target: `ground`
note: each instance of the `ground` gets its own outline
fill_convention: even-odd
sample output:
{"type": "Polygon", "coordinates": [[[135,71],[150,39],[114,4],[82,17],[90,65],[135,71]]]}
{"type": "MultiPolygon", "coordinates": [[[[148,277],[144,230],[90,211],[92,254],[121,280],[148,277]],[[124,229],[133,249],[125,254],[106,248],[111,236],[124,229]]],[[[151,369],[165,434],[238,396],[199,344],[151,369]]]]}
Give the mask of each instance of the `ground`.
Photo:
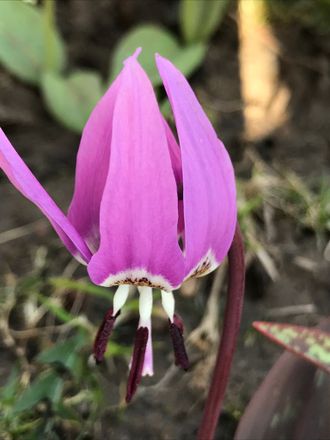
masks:
{"type": "MultiPolygon", "coordinates": [[[[250,152],[268,166],[293,171],[312,189],[320,175],[329,175],[330,157],[328,110],[330,88],[329,73],[329,40],[320,37],[317,32],[298,23],[274,23],[274,32],[281,46],[280,79],[290,91],[289,116],[285,122],[265,137],[257,140],[247,140],[244,134],[243,103],[241,95],[238,49],[239,44],[236,12],[234,6],[213,38],[204,63],[190,81],[206,109],[212,113],[212,119],[233,160],[237,175],[244,183],[250,179],[253,165],[250,152]]],[[[271,211],[270,227],[260,213],[255,214],[257,230],[278,272],[273,281],[258,259],[252,256],[246,272],[246,294],[240,335],[217,439],[231,439],[240,414],[281,350],[255,334],[251,329],[251,321],[271,319],[305,325],[315,325],[321,317],[330,315],[328,264],[323,254],[328,236],[298,222],[296,218],[275,207],[271,211]],[[304,310],[284,307],[308,305],[304,310]]],[[[94,431],[94,438],[103,438],[107,435],[117,439],[189,439],[197,430],[215,348],[211,343],[210,350],[187,374],[167,372],[167,382],[155,386],[170,367],[171,357],[166,327],[162,320],[157,320],[154,331],[157,349],[155,378],[144,380],[142,390],[133,404],[123,414],[117,410],[118,388],[115,380],[102,376],[100,380],[107,391],[107,406],[94,431]]],[[[67,207],[72,193],[75,158],[80,138],[58,124],[47,112],[37,89],[24,84],[0,68],[0,121],[2,127],[21,155],[60,206],[67,207]]],[[[110,53],[119,37],[132,26],[143,21],[153,21],[178,32],[176,18],[176,2],[155,1],[149,0],[144,2],[99,0],[94,8],[88,1],[59,1],[58,22],[69,49],[71,66],[92,67],[106,74],[110,53]]],[[[47,223],[36,208],[20,196],[2,174],[0,181],[1,214],[0,219],[0,234],[13,228],[31,224],[31,233],[14,240],[4,240],[0,247],[0,286],[10,284],[10,276],[23,277],[30,272],[40,249],[47,249],[46,262],[42,276],[62,276],[65,267],[70,275],[71,258],[47,223]]],[[[212,280],[210,276],[188,289],[184,289],[177,306],[185,321],[187,336],[202,319],[212,280]]],[[[0,380],[4,384],[16,356],[12,351],[1,343],[0,380]]],[[[104,311],[99,303],[92,299],[84,302],[83,310],[96,325],[100,322],[104,311]]],[[[127,372],[119,360],[109,370],[122,382],[127,372]]],[[[12,329],[21,329],[19,309],[11,318],[12,329]]],[[[86,277],[85,268],[73,266],[73,278],[86,277]]],[[[130,340],[136,320],[131,320],[128,335],[122,330],[124,339],[130,340]]],[[[31,359],[36,350],[32,343],[27,356],[31,359]]],[[[66,433],[62,438],[77,438],[66,433]]]]}

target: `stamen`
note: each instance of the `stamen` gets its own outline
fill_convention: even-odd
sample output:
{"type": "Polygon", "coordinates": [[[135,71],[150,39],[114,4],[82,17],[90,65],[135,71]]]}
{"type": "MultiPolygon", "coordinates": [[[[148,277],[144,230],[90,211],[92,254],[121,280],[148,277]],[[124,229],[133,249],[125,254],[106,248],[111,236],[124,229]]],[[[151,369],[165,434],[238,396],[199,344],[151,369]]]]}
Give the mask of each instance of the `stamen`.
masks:
{"type": "Polygon", "coordinates": [[[173,293],[171,292],[163,291],[162,289],[161,293],[162,301],[162,305],[169,318],[170,322],[173,322],[174,316],[175,303],[173,293]]]}
{"type": "Polygon", "coordinates": [[[126,398],[126,402],[129,403],[134,395],[141,380],[146,348],[148,340],[148,334],[149,332],[147,327],[140,327],[136,332],[132,362],[131,366],[128,380],[126,398]]]}
{"type": "Polygon", "coordinates": [[[169,319],[169,330],[172,341],[173,348],[175,357],[175,364],[182,367],[186,372],[189,367],[189,362],[185,347],[183,335],[183,326],[181,318],[175,315],[172,323],[169,319]]]}
{"type": "Polygon", "coordinates": [[[143,286],[143,287],[139,286],[138,289],[140,296],[139,303],[140,325],[142,327],[146,327],[151,317],[153,300],[152,293],[152,288],[143,286]]]}
{"type": "Polygon", "coordinates": [[[116,315],[124,305],[127,299],[129,291],[129,285],[120,285],[117,289],[114,295],[113,302],[113,314],[116,315]]]}
{"type": "Polygon", "coordinates": [[[108,340],[110,336],[116,319],[120,313],[120,311],[115,315],[113,315],[113,310],[111,307],[107,312],[100,327],[99,327],[94,343],[93,352],[95,360],[97,364],[101,363],[104,359],[104,355],[107,346],[108,340]]]}

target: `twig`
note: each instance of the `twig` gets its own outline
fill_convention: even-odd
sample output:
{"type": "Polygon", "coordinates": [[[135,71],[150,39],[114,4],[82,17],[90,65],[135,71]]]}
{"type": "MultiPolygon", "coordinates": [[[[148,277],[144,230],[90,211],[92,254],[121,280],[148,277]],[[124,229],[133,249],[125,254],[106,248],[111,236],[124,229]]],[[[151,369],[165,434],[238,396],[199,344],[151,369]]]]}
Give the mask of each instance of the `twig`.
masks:
{"type": "Polygon", "coordinates": [[[44,219],[40,219],[34,222],[33,222],[26,225],[11,229],[0,233],[0,244],[3,244],[8,242],[25,236],[28,235],[34,231],[40,226],[45,226],[46,224],[45,220],[44,219]]]}
{"type": "Polygon", "coordinates": [[[210,294],[206,305],[206,309],[203,317],[201,322],[198,327],[191,332],[188,339],[188,343],[199,345],[199,340],[206,340],[212,342],[216,342],[218,339],[218,334],[217,330],[219,326],[219,301],[220,297],[219,293],[222,288],[226,274],[227,263],[223,263],[217,271],[215,275],[210,294]]]}
{"type": "Polygon", "coordinates": [[[294,305],[282,307],[274,308],[270,309],[267,313],[267,317],[277,318],[280,317],[285,317],[293,315],[308,314],[315,314],[317,313],[317,309],[315,305],[316,304],[300,304],[298,305],[294,305]]]}

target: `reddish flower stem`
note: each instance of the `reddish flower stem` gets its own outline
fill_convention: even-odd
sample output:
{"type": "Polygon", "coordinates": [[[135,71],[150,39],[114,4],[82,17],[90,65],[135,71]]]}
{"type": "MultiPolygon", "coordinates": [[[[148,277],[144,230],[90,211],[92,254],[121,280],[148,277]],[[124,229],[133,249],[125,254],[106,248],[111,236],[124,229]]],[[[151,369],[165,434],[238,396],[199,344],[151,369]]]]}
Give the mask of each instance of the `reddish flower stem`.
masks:
{"type": "Polygon", "coordinates": [[[240,323],[244,293],[245,275],[244,252],[243,244],[239,225],[237,224],[235,235],[230,249],[228,255],[228,277],[227,300],[221,339],[212,380],[207,398],[203,416],[197,436],[198,440],[212,440],[214,436],[229,376],[231,365],[237,340],[240,323]]]}

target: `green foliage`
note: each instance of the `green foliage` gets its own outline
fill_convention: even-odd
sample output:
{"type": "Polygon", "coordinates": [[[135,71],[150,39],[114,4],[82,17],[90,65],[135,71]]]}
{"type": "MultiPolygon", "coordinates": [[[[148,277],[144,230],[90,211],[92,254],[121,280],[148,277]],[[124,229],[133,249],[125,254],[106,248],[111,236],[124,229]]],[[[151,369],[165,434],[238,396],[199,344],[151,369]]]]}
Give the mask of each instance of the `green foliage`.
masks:
{"type": "Polygon", "coordinates": [[[74,374],[79,370],[79,351],[86,343],[86,334],[80,331],[75,335],[73,337],[69,338],[62,342],[61,341],[49,348],[41,352],[37,355],[36,360],[41,363],[48,364],[60,364],[65,368],[69,370],[74,374]]]}
{"type": "Polygon", "coordinates": [[[42,78],[42,90],[46,104],[50,111],[62,124],[80,134],[92,110],[103,94],[103,90],[100,76],[96,72],[79,70],[73,72],[67,77],[63,77],[51,72],[45,73],[42,78]]]}
{"type": "Polygon", "coordinates": [[[206,41],[209,39],[219,26],[224,17],[229,5],[230,0],[181,0],[180,7],[180,24],[182,33],[186,42],[188,43],[192,43],[200,41],[206,41]]]}
{"type": "Polygon", "coordinates": [[[23,393],[21,394],[13,408],[14,412],[21,412],[30,409],[42,400],[46,399],[50,401],[55,403],[59,401],[62,392],[63,386],[63,380],[53,371],[48,371],[39,375],[23,393]]]}
{"type": "MultiPolygon", "coordinates": [[[[65,48],[55,24],[55,0],[44,0],[42,9],[17,0],[1,0],[0,5],[0,62],[21,79],[41,87],[45,102],[51,114],[62,124],[77,133],[81,132],[93,108],[104,92],[100,75],[96,72],[79,70],[74,71],[65,77],[62,73],[65,62],[65,48]]],[[[158,53],[169,59],[188,77],[201,65],[206,53],[206,41],[212,34],[224,15],[229,0],[214,1],[208,1],[207,8],[205,2],[186,2],[182,8],[182,21],[188,35],[187,39],[188,45],[181,46],[175,36],[166,30],[154,25],[142,25],[133,29],[120,40],[113,54],[109,81],[111,82],[121,70],[123,61],[139,47],[143,48],[139,60],[155,86],[161,85],[161,80],[155,65],[154,54],[158,53]],[[187,8],[187,3],[193,5],[187,8]]],[[[167,116],[170,114],[168,105],[163,104],[164,112],[167,116]]]]}
{"type": "Polygon", "coordinates": [[[265,0],[269,13],[270,17],[287,23],[294,22],[299,22],[316,30],[321,33],[330,33],[330,0],[275,0],[265,0]]]}
{"type": "Polygon", "coordinates": [[[175,37],[166,30],[154,25],[143,25],[135,28],[122,38],[114,51],[111,62],[111,66],[110,81],[112,81],[121,70],[123,61],[135,51],[139,46],[143,49],[139,57],[139,61],[146,71],[154,86],[162,84],[156,67],[154,57],[156,52],[169,59],[186,75],[193,73],[203,60],[206,52],[206,47],[203,43],[198,43],[185,47],[181,47],[175,37]]]}
{"type": "Polygon", "coordinates": [[[0,390],[0,399],[2,403],[6,405],[9,404],[13,404],[15,400],[16,394],[19,388],[19,371],[16,367],[14,368],[13,368],[5,386],[0,390]]]}
{"type": "Polygon", "coordinates": [[[108,288],[97,286],[93,284],[88,282],[78,281],[61,277],[53,277],[48,280],[51,285],[56,288],[61,288],[73,290],[79,292],[87,293],[87,294],[98,297],[103,298],[109,301],[113,298],[113,292],[108,288]]]}
{"type": "Polygon", "coordinates": [[[73,321],[76,317],[70,313],[63,308],[63,306],[51,298],[46,297],[41,294],[38,294],[38,298],[39,300],[43,305],[45,307],[53,314],[56,318],[65,323],[69,323],[73,321]]]}
{"type": "Polygon", "coordinates": [[[51,21],[46,27],[42,11],[21,1],[3,0],[0,3],[0,62],[6,66],[9,70],[23,80],[33,84],[38,84],[41,79],[41,75],[44,70],[50,68],[55,72],[60,72],[65,62],[65,54],[64,45],[60,37],[55,28],[51,26],[51,21]]]}

